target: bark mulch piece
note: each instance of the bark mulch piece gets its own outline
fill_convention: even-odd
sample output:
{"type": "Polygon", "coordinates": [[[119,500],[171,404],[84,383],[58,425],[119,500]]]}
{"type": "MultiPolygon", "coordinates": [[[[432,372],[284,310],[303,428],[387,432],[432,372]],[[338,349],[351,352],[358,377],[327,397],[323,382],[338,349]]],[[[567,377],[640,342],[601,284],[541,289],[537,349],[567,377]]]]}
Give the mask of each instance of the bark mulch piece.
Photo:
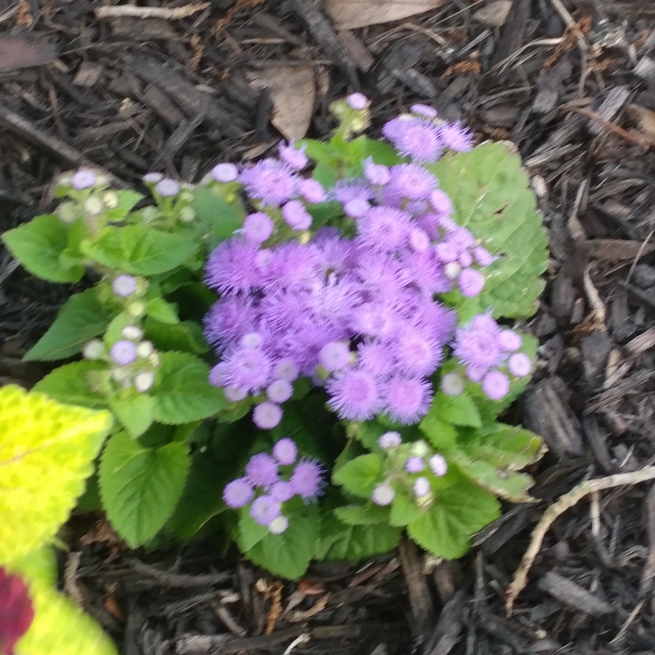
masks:
{"type": "MultiPolygon", "coordinates": [[[[319,653],[457,655],[651,653],[655,651],[655,486],[646,483],[590,496],[559,518],[549,532],[511,616],[504,613],[504,592],[527,547],[531,529],[549,504],[583,480],[638,469],[655,461],[654,381],[655,235],[655,10],[642,1],[513,0],[502,27],[473,16],[488,3],[456,1],[397,23],[339,31],[317,1],[216,0],[182,18],[95,18],[100,2],[30,0],[0,11],[0,231],[51,209],[50,183],[57,173],[86,162],[105,169],[119,185],[139,186],[140,176],[154,168],[181,179],[195,180],[218,160],[246,161],[266,154],[281,138],[269,122],[275,111],[269,92],[249,82],[273,68],[311,67],[317,92],[309,136],[321,138],[330,131],[329,102],[349,91],[361,90],[374,98],[374,127],[413,101],[431,102],[446,118],[466,120],[480,139],[511,139],[520,149],[552,239],[548,286],[536,315],[521,325],[541,339],[539,367],[529,391],[510,411],[509,420],[522,421],[543,435],[551,450],[535,473],[535,504],[511,508],[478,536],[470,555],[458,562],[435,561],[404,541],[397,553],[358,564],[317,564],[300,583],[283,583],[231,555],[224,560],[207,544],[194,544],[157,553],[127,552],[103,522],[70,537],[72,552],[62,563],[66,590],[96,616],[128,655],[176,653],[319,653]]],[[[45,331],[70,289],[34,280],[2,250],[0,260],[0,380],[33,383],[42,370],[20,364],[20,356],[45,331]]]]}

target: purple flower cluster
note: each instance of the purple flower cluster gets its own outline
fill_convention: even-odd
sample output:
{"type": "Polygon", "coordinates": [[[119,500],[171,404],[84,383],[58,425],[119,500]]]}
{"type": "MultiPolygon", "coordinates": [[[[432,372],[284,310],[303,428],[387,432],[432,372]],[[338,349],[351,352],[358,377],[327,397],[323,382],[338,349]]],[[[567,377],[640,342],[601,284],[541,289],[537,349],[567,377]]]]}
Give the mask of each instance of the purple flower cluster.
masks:
{"type": "MultiPolygon", "coordinates": [[[[453,354],[465,366],[468,379],[476,383],[480,383],[485,394],[492,400],[500,400],[508,394],[510,389],[510,376],[518,379],[526,376],[532,371],[532,361],[528,355],[519,351],[522,345],[522,339],[514,330],[502,329],[490,315],[482,314],[473,318],[471,322],[457,330],[453,346],[453,354]]],[[[463,390],[463,385],[450,374],[442,382],[442,390],[450,395],[456,395],[463,390]]]]}
{"type": "Polygon", "coordinates": [[[283,513],[284,503],[297,496],[307,503],[315,501],[322,492],[325,485],[323,468],[317,461],[298,457],[298,448],[291,438],[283,438],[275,444],[272,455],[263,452],[252,456],[246,466],[245,475],[230,482],[223,491],[223,499],[228,506],[234,509],[242,508],[250,504],[249,513],[253,520],[266,527],[274,534],[280,534],[286,530],[289,523],[288,519],[283,513]]]}
{"type": "Polygon", "coordinates": [[[387,451],[390,457],[391,468],[383,481],[375,486],[371,495],[371,501],[380,506],[386,506],[391,504],[396,496],[398,490],[404,490],[420,508],[429,505],[433,501],[432,487],[432,481],[445,475],[448,469],[447,463],[443,455],[432,453],[426,442],[420,441],[409,444],[403,444],[400,434],[396,432],[387,432],[380,437],[378,443],[383,450],[387,451]]]}
{"type": "MultiPolygon", "coordinates": [[[[398,423],[412,424],[426,414],[433,393],[428,379],[438,367],[455,330],[456,315],[434,299],[435,294],[451,290],[456,284],[465,296],[478,295],[486,280],[480,269],[492,263],[493,257],[475,241],[469,231],[450,220],[452,205],[447,195],[437,188],[437,179],[419,164],[401,164],[390,168],[367,161],[363,178],[341,180],[330,194],[355,221],[356,235],[348,240],[335,228],[321,227],[308,243],[289,242],[265,249],[262,244],[272,227],[264,211],[248,216],[243,234],[219,245],[209,258],[206,269],[206,283],[222,295],[205,319],[205,334],[222,359],[211,372],[211,383],[224,388],[228,399],[238,401],[250,395],[267,399],[255,408],[254,421],[262,430],[274,427],[282,418],[281,404],[292,395],[291,383],[301,375],[323,382],[330,397],[330,406],[342,419],[367,420],[382,412],[398,423]]],[[[289,164],[267,159],[240,176],[249,193],[267,204],[284,203],[279,214],[295,229],[309,228],[310,217],[302,202],[291,197],[297,184],[289,164]]]]}
{"type": "Polygon", "coordinates": [[[449,123],[441,121],[437,118],[437,112],[431,107],[424,105],[414,105],[411,109],[411,113],[402,115],[387,122],[383,128],[383,133],[386,138],[393,143],[397,151],[402,155],[411,158],[415,161],[427,163],[434,163],[447,148],[456,151],[467,151],[473,148],[473,140],[471,132],[459,123],[449,123]]]}

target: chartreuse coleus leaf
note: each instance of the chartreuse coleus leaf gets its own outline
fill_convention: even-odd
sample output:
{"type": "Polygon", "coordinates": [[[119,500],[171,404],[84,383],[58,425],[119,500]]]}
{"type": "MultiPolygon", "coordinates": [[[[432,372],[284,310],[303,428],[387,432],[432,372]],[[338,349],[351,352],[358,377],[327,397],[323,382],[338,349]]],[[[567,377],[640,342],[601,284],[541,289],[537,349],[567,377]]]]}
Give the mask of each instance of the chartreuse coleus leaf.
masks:
{"type": "Polygon", "coordinates": [[[447,474],[449,485],[435,491],[435,497],[432,506],[407,526],[408,533],[413,540],[427,551],[446,559],[455,559],[465,554],[469,549],[471,536],[500,516],[500,506],[498,500],[489,492],[474,484],[452,467],[447,474]]]}
{"type": "Polygon", "coordinates": [[[29,587],[29,595],[35,611],[34,619],[28,631],[18,643],[14,651],[16,655],[92,655],[118,655],[117,648],[93,618],[87,615],[69,598],[58,592],[55,587],[57,576],[56,562],[52,551],[46,547],[28,554],[11,567],[12,572],[20,574],[29,587]]]}
{"type": "Polygon", "coordinates": [[[27,361],[53,361],[67,358],[79,352],[87,341],[102,334],[110,323],[113,312],[99,302],[94,289],[89,289],[81,293],[71,296],[64,305],[48,330],[23,358],[27,361]]]}
{"type": "Polygon", "coordinates": [[[462,473],[479,486],[510,502],[530,502],[534,500],[528,493],[528,489],[533,485],[534,481],[529,475],[517,472],[541,458],[546,450],[542,440],[535,434],[519,427],[502,424],[497,424],[487,430],[470,430],[462,433],[458,449],[450,453],[449,461],[457,466],[462,473]]]}
{"type": "Polygon", "coordinates": [[[157,534],[172,513],[182,494],[188,473],[190,459],[187,446],[177,441],[157,448],[144,448],[124,432],[119,432],[111,437],[102,455],[99,480],[102,503],[112,524],[131,547],[140,546],[157,534]]]}
{"type": "Polygon", "coordinates": [[[61,254],[67,249],[71,225],[62,222],[56,215],[49,214],[36,217],[30,222],[8,231],[2,235],[2,239],[12,254],[30,273],[50,282],[61,283],[79,282],[85,270],[79,261],[68,263],[60,259],[61,254]]]}
{"type": "Polygon", "coordinates": [[[62,404],[40,393],[28,393],[13,384],[0,388],[0,562],[9,564],[25,553],[36,549],[52,537],[67,518],[77,499],[84,491],[86,478],[92,473],[93,463],[112,425],[111,413],[62,404]]]}
{"type": "Polygon", "coordinates": [[[486,270],[487,285],[478,299],[482,311],[492,307],[494,315],[517,318],[533,314],[536,309],[536,301],[544,287],[544,282],[540,277],[547,267],[547,237],[541,218],[537,212],[535,195],[530,189],[528,177],[521,164],[520,156],[511,152],[504,143],[486,143],[466,153],[449,154],[428,167],[437,177],[441,187],[450,197],[454,206],[453,219],[460,225],[467,227],[476,238],[482,239],[489,251],[500,258],[486,270]]]}

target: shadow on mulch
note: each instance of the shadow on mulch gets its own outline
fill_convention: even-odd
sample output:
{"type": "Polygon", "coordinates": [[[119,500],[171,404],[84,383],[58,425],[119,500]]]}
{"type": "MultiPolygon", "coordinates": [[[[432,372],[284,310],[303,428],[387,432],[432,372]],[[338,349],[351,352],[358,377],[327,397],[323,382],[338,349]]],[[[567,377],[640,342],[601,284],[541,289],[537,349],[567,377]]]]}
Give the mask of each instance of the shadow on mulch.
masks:
{"type": "MultiPolygon", "coordinates": [[[[653,371],[655,284],[652,237],[655,230],[655,113],[655,35],[651,2],[568,2],[572,28],[559,0],[514,0],[504,27],[485,26],[471,17],[480,4],[459,1],[404,22],[336,33],[312,0],[240,1],[240,10],[216,29],[232,1],[215,0],[204,10],[181,20],[137,19],[95,20],[90,0],[55,3],[33,0],[0,11],[0,24],[6,33],[28,43],[28,68],[0,67],[0,231],[50,209],[49,186],[54,175],[85,162],[107,169],[120,185],[138,185],[140,176],[151,169],[194,181],[218,160],[247,160],[267,154],[280,138],[269,125],[271,97],[247,81],[275,67],[311,67],[317,86],[310,135],[319,138],[330,132],[329,102],[358,87],[375,99],[376,124],[415,101],[430,102],[448,119],[465,119],[482,139],[506,139],[518,144],[550,232],[552,257],[547,289],[536,315],[522,325],[541,341],[538,374],[512,416],[543,435],[551,452],[535,471],[537,504],[508,508],[503,517],[480,534],[470,555],[458,562],[434,561],[405,542],[394,554],[365,563],[316,565],[301,583],[285,584],[233,557],[221,558],[210,544],[190,545],[161,553],[123,552],[102,521],[92,529],[94,516],[75,517],[71,523],[71,552],[62,563],[65,590],[99,619],[128,655],[175,653],[316,653],[461,655],[647,653],[655,652],[655,487],[621,487],[584,500],[551,528],[511,618],[503,614],[504,592],[528,544],[530,529],[549,504],[582,480],[637,469],[655,462],[653,371]]],[[[41,370],[20,363],[20,356],[45,330],[71,289],[30,278],[3,249],[0,260],[0,382],[37,380],[41,370]]]]}

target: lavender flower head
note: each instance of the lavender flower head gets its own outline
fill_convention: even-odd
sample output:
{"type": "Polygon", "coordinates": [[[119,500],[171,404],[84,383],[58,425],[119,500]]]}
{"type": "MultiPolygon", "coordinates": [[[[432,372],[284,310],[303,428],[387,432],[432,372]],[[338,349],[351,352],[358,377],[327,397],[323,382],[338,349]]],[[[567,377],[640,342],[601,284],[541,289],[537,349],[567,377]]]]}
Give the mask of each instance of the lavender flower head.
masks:
{"type": "Polygon", "coordinates": [[[76,190],[83,190],[91,187],[95,184],[97,179],[96,175],[93,171],[86,169],[80,169],[71,177],[71,186],[76,190]]]}
{"type": "Polygon", "coordinates": [[[430,483],[428,479],[424,477],[418,477],[414,482],[413,489],[414,493],[417,498],[422,498],[426,496],[430,493],[431,489],[430,483]]]}
{"type": "Polygon", "coordinates": [[[376,505],[383,506],[387,506],[391,504],[395,497],[396,493],[393,487],[387,483],[378,484],[373,490],[371,499],[376,505]]]}
{"type": "Polygon", "coordinates": [[[293,394],[293,387],[291,383],[283,379],[274,380],[267,388],[266,393],[267,397],[271,402],[279,404],[283,403],[290,399],[293,394]]]}
{"type": "Polygon", "coordinates": [[[429,466],[433,474],[437,477],[441,477],[445,475],[447,471],[447,464],[445,458],[439,454],[434,454],[429,460],[429,466]]]}
{"type": "Polygon", "coordinates": [[[382,448],[386,450],[390,450],[396,448],[401,445],[402,441],[401,435],[397,432],[390,431],[392,432],[387,432],[382,435],[381,436],[378,441],[378,445],[382,448]]]}
{"type": "Polygon", "coordinates": [[[279,480],[278,469],[278,464],[275,459],[266,453],[259,453],[252,456],[246,466],[245,472],[247,480],[254,486],[261,487],[269,487],[279,480]]]}
{"type": "Polygon", "coordinates": [[[425,467],[425,463],[422,458],[413,456],[408,459],[405,465],[405,469],[408,473],[412,474],[421,472],[425,467]]]}
{"type": "Polygon", "coordinates": [[[296,186],[297,178],[292,168],[282,162],[272,159],[263,159],[252,167],[243,171],[239,178],[250,196],[261,201],[265,205],[278,206],[287,201],[293,196],[296,186]]]}
{"type": "Polygon", "coordinates": [[[323,468],[316,460],[302,459],[296,466],[290,480],[291,485],[295,493],[307,501],[314,501],[322,492],[325,483],[323,479],[323,468]]]}
{"type": "Polygon", "coordinates": [[[253,411],[253,421],[257,427],[263,430],[270,430],[277,426],[281,421],[283,412],[280,406],[274,403],[266,401],[255,407],[253,411]]]}
{"type": "Polygon", "coordinates": [[[280,503],[274,500],[269,496],[263,495],[265,496],[260,496],[253,501],[249,512],[251,517],[260,525],[267,527],[276,519],[280,516],[280,503]]]}
{"type": "Polygon", "coordinates": [[[363,110],[367,107],[369,102],[367,97],[361,93],[356,92],[351,94],[347,98],[347,102],[350,108],[354,110],[359,111],[363,110]]]}
{"type": "Polygon", "coordinates": [[[134,362],[137,356],[137,350],[135,344],[130,341],[124,340],[120,340],[112,345],[109,353],[112,360],[119,366],[126,366],[134,362]]]}
{"type": "Polygon", "coordinates": [[[247,478],[238,478],[227,484],[223,492],[223,499],[227,506],[231,508],[236,509],[243,507],[250,502],[254,494],[254,489],[252,484],[247,478]]]}
{"type": "Polygon", "coordinates": [[[516,353],[511,355],[507,364],[507,368],[512,375],[520,378],[529,375],[532,369],[532,362],[529,356],[524,353],[516,353]]]}
{"type": "Polygon", "coordinates": [[[439,130],[439,135],[444,145],[452,150],[459,152],[463,152],[470,151],[473,147],[473,136],[470,130],[464,127],[458,122],[454,123],[445,123],[439,130]]]}
{"type": "Polygon", "coordinates": [[[266,214],[262,212],[257,212],[247,215],[242,229],[244,235],[247,240],[257,244],[260,244],[269,239],[273,233],[274,229],[274,224],[272,219],[266,214]]]}
{"type": "Polygon", "coordinates": [[[112,289],[115,295],[119,297],[127,297],[133,294],[137,289],[137,279],[133,276],[125,274],[121,274],[112,281],[112,289]]]}
{"type": "Polygon", "coordinates": [[[164,178],[155,185],[155,190],[160,196],[165,197],[173,197],[177,195],[180,191],[180,186],[178,182],[172,179],[168,178],[164,178]]]}
{"type": "Polygon", "coordinates": [[[296,461],[298,454],[297,446],[293,440],[287,437],[277,441],[273,449],[273,455],[278,462],[283,465],[291,465],[296,461]]]}
{"type": "Polygon", "coordinates": [[[489,399],[494,400],[499,400],[505,397],[509,393],[510,387],[510,383],[508,377],[503,373],[496,370],[492,370],[485,375],[482,381],[482,390],[489,399]]]}
{"type": "Polygon", "coordinates": [[[223,183],[227,183],[235,181],[238,177],[238,169],[234,164],[228,163],[219,163],[212,168],[211,175],[216,182],[223,183]]]}
{"type": "Polygon", "coordinates": [[[155,184],[162,180],[164,176],[160,173],[156,172],[150,172],[146,174],[142,178],[145,184],[155,184]]]}
{"type": "Polygon", "coordinates": [[[323,346],[319,353],[319,360],[322,366],[328,371],[332,373],[343,369],[351,362],[351,353],[347,343],[340,341],[332,341],[323,346]]]}
{"type": "Polygon", "coordinates": [[[394,145],[396,149],[402,156],[411,157],[414,161],[426,163],[433,163],[441,156],[444,146],[439,130],[430,122],[424,118],[414,116],[407,119],[397,118],[387,123],[383,129],[383,133],[394,145]]]}
{"type": "Polygon", "coordinates": [[[305,147],[299,148],[301,149],[295,147],[292,140],[288,145],[280,144],[279,149],[279,154],[282,161],[293,169],[299,171],[305,168],[310,161],[304,151],[305,147]]]}

